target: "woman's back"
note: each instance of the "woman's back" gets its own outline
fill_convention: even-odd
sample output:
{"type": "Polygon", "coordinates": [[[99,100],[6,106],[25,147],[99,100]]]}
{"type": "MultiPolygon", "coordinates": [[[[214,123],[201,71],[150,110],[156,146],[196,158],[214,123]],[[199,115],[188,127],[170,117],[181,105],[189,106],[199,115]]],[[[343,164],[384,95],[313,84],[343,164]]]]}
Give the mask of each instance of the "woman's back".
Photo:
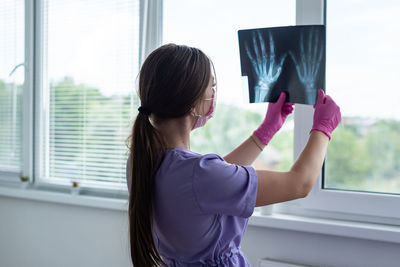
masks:
{"type": "Polygon", "coordinates": [[[195,266],[199,264],[214,266],[250,266],[240,250],[240,242],[247,226],[248,218],[253,212],[256,198],[257,182],[257,177],[253,168],[249,166],[244,167],[226,163],[222,158],[215,154],[200,155],[184,148],[180,147],[166,150],[164,159],[155,177],[155,184],[153,230],[156,245],[160,254],[170,266],[195,266]]]}

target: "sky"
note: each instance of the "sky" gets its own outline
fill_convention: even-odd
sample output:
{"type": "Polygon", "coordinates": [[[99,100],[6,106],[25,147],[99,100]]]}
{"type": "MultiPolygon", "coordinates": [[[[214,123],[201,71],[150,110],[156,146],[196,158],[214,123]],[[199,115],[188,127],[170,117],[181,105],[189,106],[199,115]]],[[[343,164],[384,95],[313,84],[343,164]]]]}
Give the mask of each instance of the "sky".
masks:
{"type": "MultiPolygon", "coordinates": [[[[370,0],[337,0],[328,2],[327,27],[327,94],[331,95],[341,108],[342,116],[356,116],[378,118],[395,118],[400,119],[400,83],[396,80],[400,75],[398,64],[400,60],[400,10],[400,2],[392,1],[379,2],[370,0]]],[[[249,104],[244,104],[241,80],[237,30],[251,28],[295,25],[295,1],[289,0],[275,1],[271,0],[231,1],[225,0],[217,1],[207,0],[199,1],[193,0],[189,1],[165,0],[164,13],[164,42],[173,42],[197,46],[207,53],[215,63],[218,80],[218,101],[240,105],[247,108],[249,104]]],[[[250,104],[260,109],[265,109],[265,104],[250,104]]]]}
{"type": "MultiPolygon", "coordinates": [[[[177,0],[166,0],[164,3],[164,31],[163,40],[165,44],[170,42],[198,47],[210,57],[214,64],[216,69],[218,92],[218,101],[231,104],[240,105],[244,107],[249,106],[248,101],[243,99],[242,80],[240,66],[238,36],[237,31],[243,29],[280,26],[285,25],[295,25],[295,1],[291,0],[271,1],[260,0],[242,1],[233,1],[223,0],[217,1],[207,0],[199,1],[193,0],[184,2],[177,0]]],[[[265,109],[265,104],[252,104],[252,106],[257,106],[265,109]]]]}
{"type": "MultiPolygon", "coordinates": [[[[327,92],[340,105],[343,116],[357,116],[379,118],[400,118],[400,85],[398,81],[400,56],[400,2],[391,0],[382,2],[367,0],[336,0],[328,2],[327,29],[327,92]]],[[[98,87],[105,95],[120,94],[129,94],[132,90],[138,69],[134,60],[138,46],[136,33],[138,28],[137,5],[127,4],[127,0],[118,0],[107,2],[111,6],[104,8],[95,5],[95,0],[84,1],[94,10],[90,14],[86,13],[83,4],[78,1],[51,0],[46,8],[49,12],[44,45],[47,52],[47,77],[51,80],[56,81],[67,75],[79,82],[98,87]]],[[[170,42],[195,46],[204,51],[215,62],[218,84],[218,102],[237,105],[247,109],[266,110],[266,104],[248,104],[243,97],[237,33],[238,29],[295,25],[295,0],[251,0],[245,1],[229,0],[164,0],[164,43],[170,42]]],[[[8,75],[14,66],[23,60],[23,56],[21,12],[2,12],[0,16],[0,73],[0,79],[22,80],[23,71],[19,69],[11,79],[8,75]]],[[[1,0],[0,11],[12,8],[15,2],[11,0],[1,0]]]]}

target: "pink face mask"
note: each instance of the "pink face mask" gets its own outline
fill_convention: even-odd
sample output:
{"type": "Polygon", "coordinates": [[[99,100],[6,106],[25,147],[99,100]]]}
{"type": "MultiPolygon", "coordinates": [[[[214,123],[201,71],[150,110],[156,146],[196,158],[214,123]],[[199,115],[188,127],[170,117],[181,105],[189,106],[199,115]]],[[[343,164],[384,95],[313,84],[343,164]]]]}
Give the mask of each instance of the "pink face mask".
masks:
{"type": "Polygon", "coordinates": [[[209,110],[206,115],[200,115],[193,113],[192,114],[192,115],[197,117],[197,118],[196,122],[192,128],[192,130],[204,126],[209,119],[213,117],[214,112],[216,103],[216,92],[215,88],[212,88],[214,92],[212,98],[203,99],[201,99],[206,101],[211,100],[213,101],[209,110]]]}

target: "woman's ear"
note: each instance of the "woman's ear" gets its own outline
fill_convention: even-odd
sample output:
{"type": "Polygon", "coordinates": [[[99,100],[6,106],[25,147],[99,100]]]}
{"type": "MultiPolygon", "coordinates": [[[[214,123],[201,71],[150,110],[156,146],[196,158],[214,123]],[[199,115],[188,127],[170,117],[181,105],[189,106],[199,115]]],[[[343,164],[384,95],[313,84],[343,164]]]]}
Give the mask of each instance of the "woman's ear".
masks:
{"type": "Polygon", "coordinates": [[[190,114],[197,114],[196,110],[200,109],[199,108],[198,106],[199,104],[197,101],[191,108],[190,110],[190,114]]]}
{"type": "Polygon", "coordinates": [[[192,115],[196,114],[194,105],[193,108],[192,106],[189,112],[190,115],[192,115]]]}

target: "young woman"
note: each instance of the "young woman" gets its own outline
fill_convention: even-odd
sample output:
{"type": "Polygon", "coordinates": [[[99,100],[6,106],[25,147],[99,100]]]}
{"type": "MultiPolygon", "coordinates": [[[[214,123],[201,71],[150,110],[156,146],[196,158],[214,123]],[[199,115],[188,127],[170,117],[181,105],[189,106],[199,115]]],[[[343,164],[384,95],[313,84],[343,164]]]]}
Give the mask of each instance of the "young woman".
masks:
{"type": "Polygon", "coordinates": [[[285,103],[286,94],[282,93],[278,101],[269,104],[265,119],[249,138],[233,151],[224,157],[214,154],[203,155],[190,151],[190,135],[191,131],[204,125],[213,115],[216,102],[216,89],[214,69],[211,61],[202,51],[191,47],[168,44],[153,51],[144,62],[139,75],[139,87],[138,92],[141,102],[130,139],[130,155],[127,165],[128,188],[130,192],[129,203],[129,211],[131,258],[134,266],[250,266],[240,248],[240,243],[249,219],[255,207],[306,197],[314,184],[322,166],[331,133],[341,121],[340,109],[333,100],[320,90],[314,114],[314,122],[308,142],[300,156],[288,172],[279,172],[254,169],[251,165],[276,132],[280,129],[286,118],[293,111],[293,103],[285,103]]]}

